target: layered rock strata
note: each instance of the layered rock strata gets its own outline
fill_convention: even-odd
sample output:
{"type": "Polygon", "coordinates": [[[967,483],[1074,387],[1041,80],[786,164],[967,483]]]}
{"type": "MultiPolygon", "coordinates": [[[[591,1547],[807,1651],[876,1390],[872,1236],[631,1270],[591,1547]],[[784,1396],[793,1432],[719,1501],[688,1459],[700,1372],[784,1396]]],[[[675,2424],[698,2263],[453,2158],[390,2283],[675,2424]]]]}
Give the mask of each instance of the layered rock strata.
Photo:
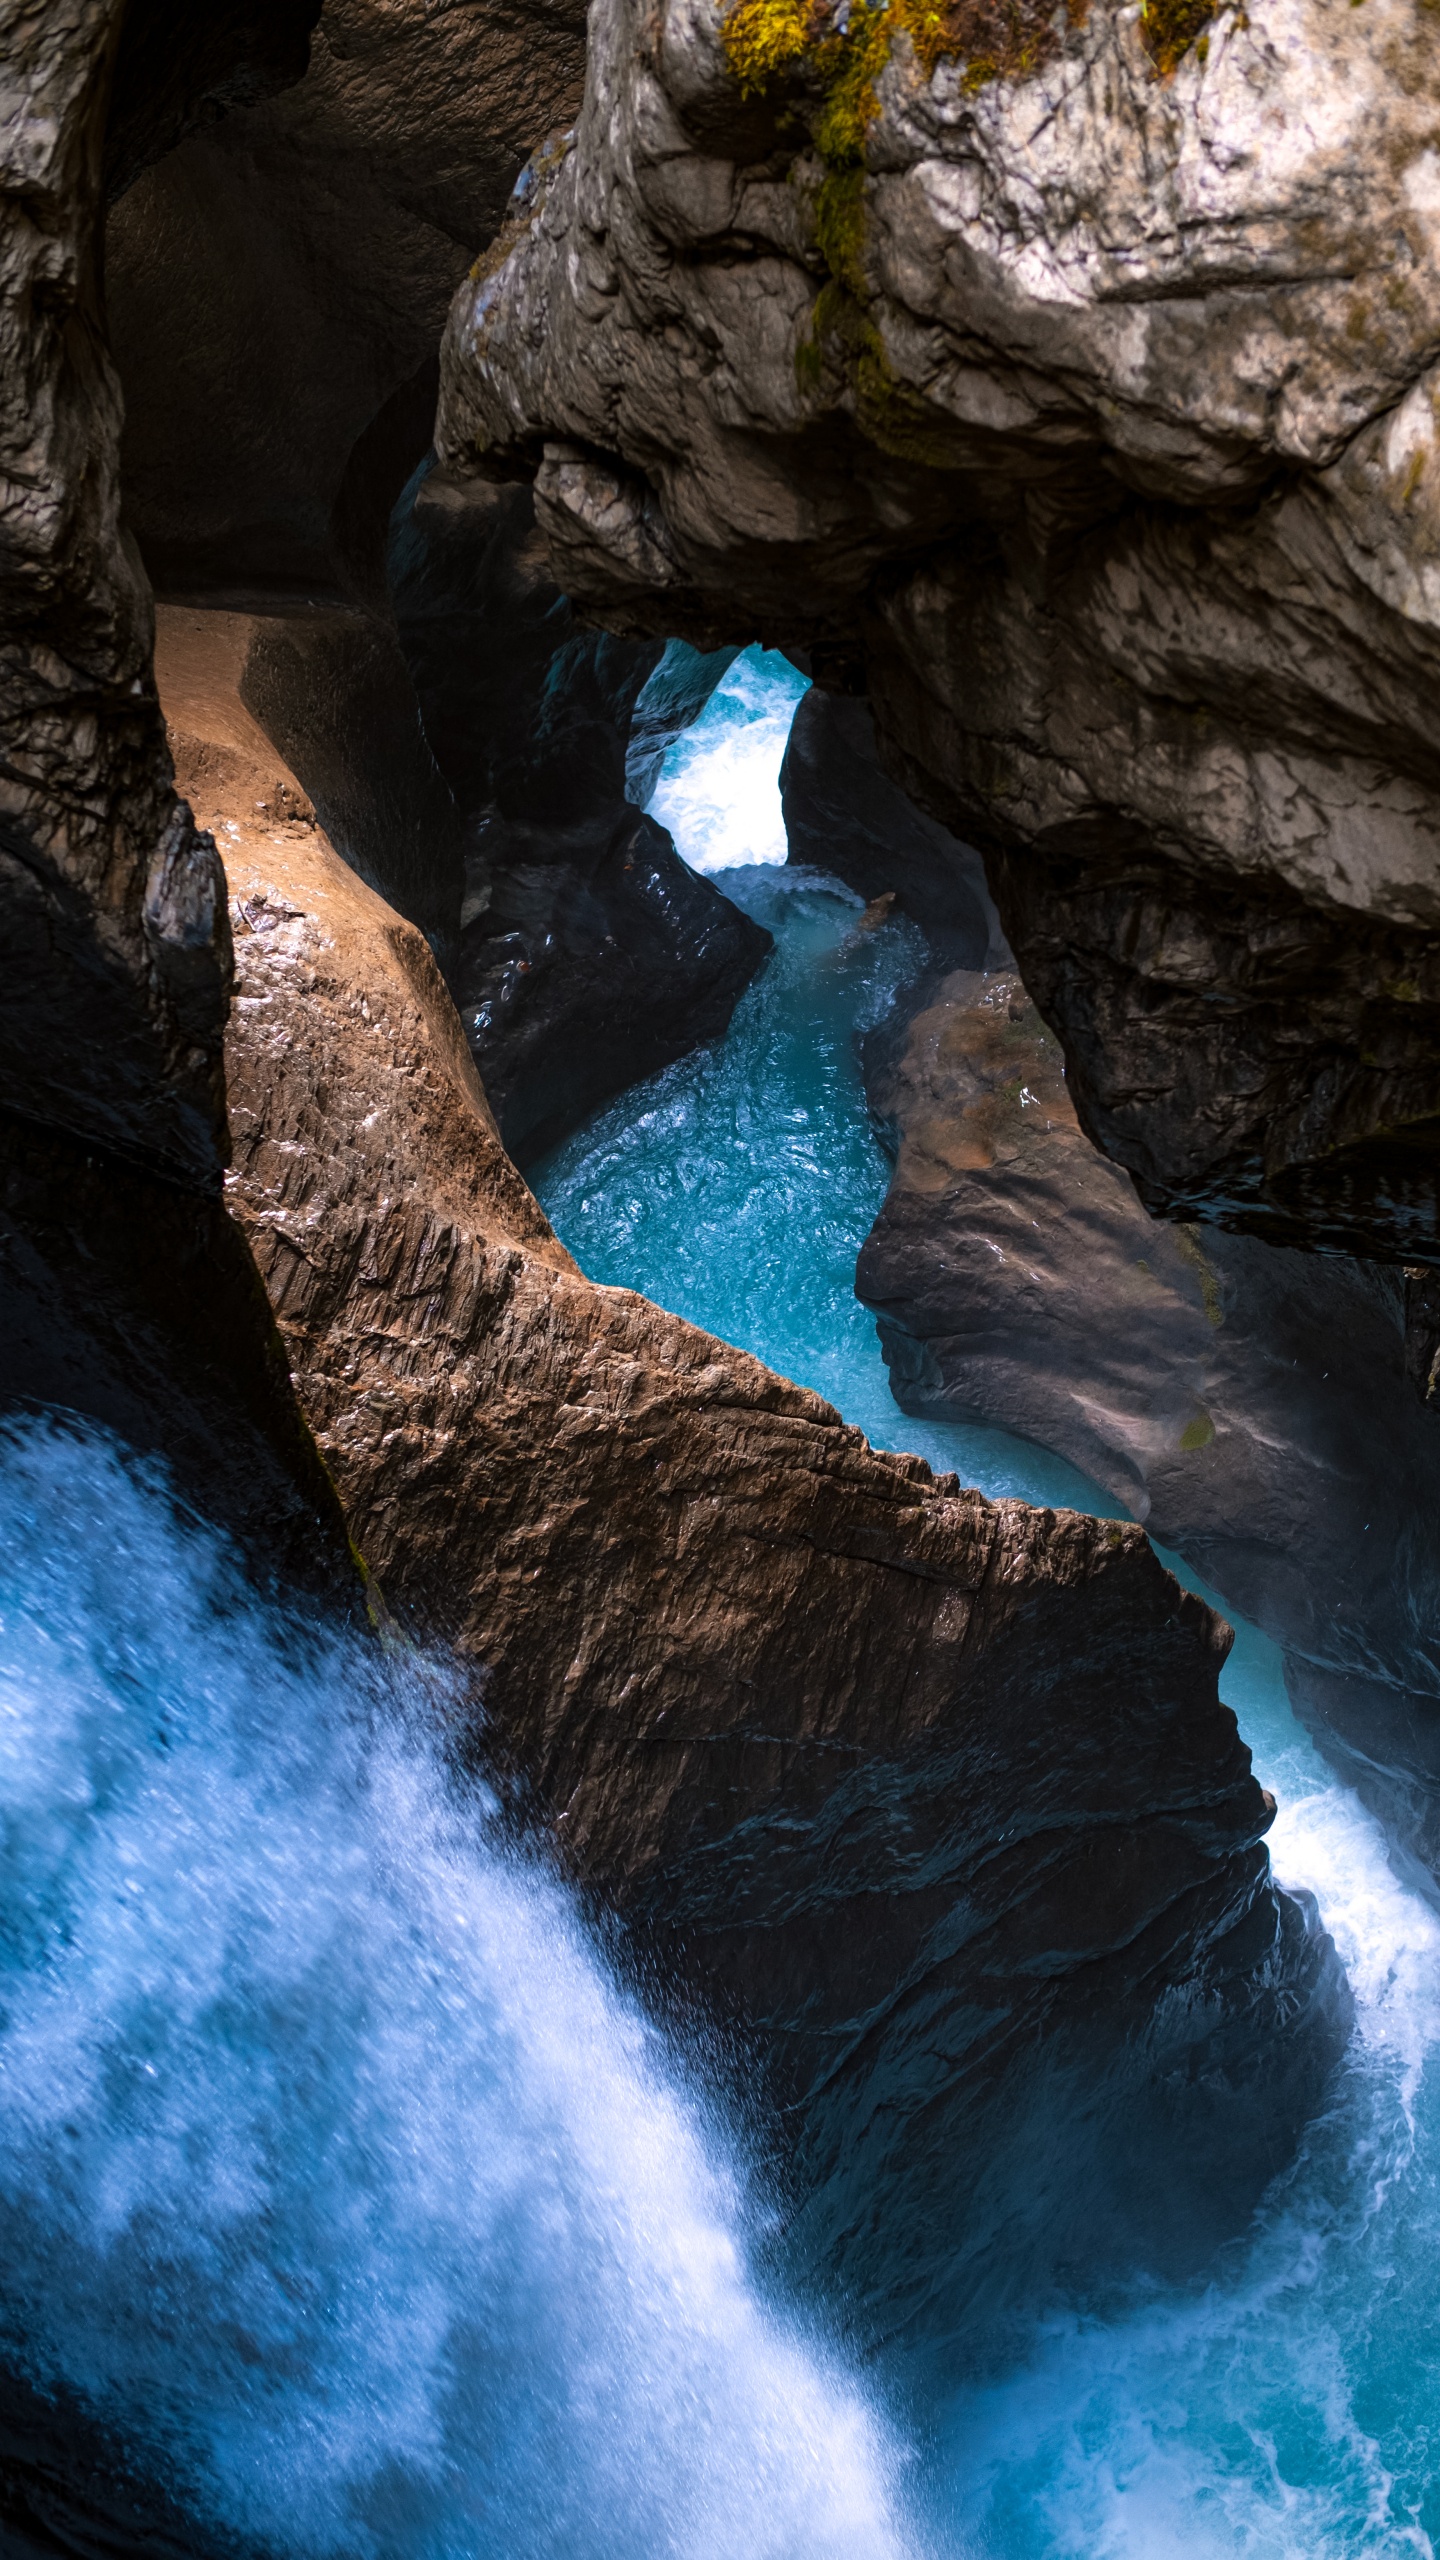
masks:
{"type": "Polygon", "coordinates": [[[461,1028],[423,939],[341,865],[304,814],[277,819],[246,779],[228,821],[204,792],[204,740],[176,735],[182,773],[226,841],[239,965],[228,1062],[237,1152],[229,1196],[267,1280],[304,1407],[393,1608],[455,1642],[483,1671],[486,1720],[474,1743],[518,1775],[576,1879],[626,1920],[629,1952],[676,2010],[740,2040],[786,2170],[790,2261],[846,2290],[861,2334],[993,2333],[1007,2308],[1148,2249],[1177,2264],[1234,2222],[1314,2104],[1343,2026],[1343,1990],[1308,1914],[1273,1887],[1261,1838],[1270,1813],[1215,1684],[1225,1632],[1163,1573],[1138,1530],[969,1496],[915,1460],[879,1457],[819,1399],[639,1298],[585,1282],[501,1149],[461,1028]],[[1063,2206],[1035,2162],[1058,2137],[1069,2161],[1063,2206]]]}
{"type": "Polygon", "coordinates": [[[534,474],[538,517],[566,591],[617,629],[809,643],[819,674],[867,681],[888,766],[955,833],[980,845],[1026,983],[1063,1043],[1081,1125],[1160,1212],[1408,1263],[1439,1259],[1440,975],[1435,393],[1440,335],[1435,49],[1421,0],[1280,0],[1262,16],[1220,9],[1201,40],[1160,66],[1145,13],[1108,4],[1037,25],[1016,71],[999,16],[767,9],[761,0],[604,0],[593,16],[589,89],[573,146],[544,160],[502,239],[458,294],[447,334],[439,443],[453,469],[534,474]]]}
{"type": "Polygon", "coordinates": [[[547,571],[528,490],[459,487],[445,475],[424,470],[397,512],[389,556],[397,623],[430,740],[460,812],[465,882],[458,940],[446,970],[506,1146],[521,1163],[534,1160],[616,1092],[725,1030],[738,997],[770,948],[770,935],[679,859],[670,835],[629,798],[627,768],[636,704],[649,694],[638,746],[637,781],[708,696],[724,667],[587,630],[547,571]]]}
{"type": "Polygon", "coordinates": [[[1056,1044],[1013,973],[953,973],[932,989],[913,1018],[869,1035],[866,1091],[897,1157],[889,1194],[860,1258],[856,1288],[876,1310],[893,1389],[905,1411],[1002,1426],[1065,1455],[1283,1646],[1295,1703],[1403,1844],[1440,1872],[1440,1510],[1433,1423],[1407,1384],[1401,1275],[1349,1261],[1298,1254],[1193,1225],[1157,1226],[1079,1129],[1056,1044]]]}

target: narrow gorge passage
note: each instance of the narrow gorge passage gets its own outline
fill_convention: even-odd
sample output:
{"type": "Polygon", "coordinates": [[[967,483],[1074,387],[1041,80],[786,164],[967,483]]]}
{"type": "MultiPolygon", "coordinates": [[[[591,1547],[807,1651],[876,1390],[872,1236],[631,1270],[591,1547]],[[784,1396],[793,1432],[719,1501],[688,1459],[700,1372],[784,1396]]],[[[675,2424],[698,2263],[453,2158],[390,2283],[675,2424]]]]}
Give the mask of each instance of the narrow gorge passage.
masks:
{"type": "MultiPolygon", "coordinates": [[[[1276,1647],[1243,1624],[1221,1685],[1280,1807],[1270,1844],[1280,1881],[1316,1894],[1357,1996],[1357,2029],[1326,2115],[1267,2199],[1253,2231],[1200,2288],[1178,2294],[1157,2286],[1117,2314],[1062,2309],[1036,2329],[1032,2356],[1007,2378],[962,2391],[926,2432],[927,2503],[941,2550],[1008,2560],[1361,2560],[1433,2554],[1440,2528],[1434,2453],[1440,2381],[1440,1928],[1430,1904],[1395,1880],[1379,1829],[1323,1764],[1289,1711],[1276,1647]]],[[[912,1449],[989,1493],[1113,1513],[1113,1506],[1065,1462],[1002,1432],[912,1421],[890,1400],[873,1320],[853,1297],[854,1258],[886,1190],[886,1161],[868,1123],[853,1045],[922,963],[920,941],[903,922],[863,927],[861,902],[836,881],[784,869],[776,771],[799,681],[784,661],[750,652],[669,757],[654,801],[692,865],[708,870],[777,937],[774,958],[740,1003],[728,1038],[612,1104],[537,1171],[536,1188],[559,1231],[593,1279],[639,1289],[824,1394],[879,1444],[912,1449]]],[[[1064,2127],[1056,2127],[1056,2176],[1064,2177],[1064,2127]]]]}

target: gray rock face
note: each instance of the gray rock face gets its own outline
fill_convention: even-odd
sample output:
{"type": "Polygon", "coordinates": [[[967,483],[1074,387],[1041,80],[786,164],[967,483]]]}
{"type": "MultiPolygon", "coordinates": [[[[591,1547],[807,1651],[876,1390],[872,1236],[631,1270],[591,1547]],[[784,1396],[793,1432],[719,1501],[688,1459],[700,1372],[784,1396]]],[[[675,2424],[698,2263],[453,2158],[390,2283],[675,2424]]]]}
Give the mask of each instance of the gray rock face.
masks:
{"type": "Polygon", "coordinates": [[[196,1187],[218,1188],[225,1141],[221,1049],[231,960],[222,876],[215,852],[174,793],[151,672],[149,591],[120,529],[117,454],[121,404],[100,320],[97,234],[106,97],[124,14],[119,6],[20,7],[0,12],[0,1082],[7,1110],[196,1187]]]}
{"type": "Polygon", "coordinates": [[[724,1031],[739,996],[770,948],[770,936],[679,858],[669,834],[626,797],[636,704],[649,697],[637,751],[643,769],[708,697],[724,666],[587,629],[549,575],[528,489],[466,486],[429,471],[397,508],[389,555],[395,614],[428,734],[460,815],[465,888],[458,933],[441,955],[504,1140],[519,1162],[532,1162],[611,1095],[724,1031]]]}
{"type": "Polygon", "coordinates": [[[602,0],[593,17],[588,91],[573,147],[538,162],[505,236],[457,296],[446,340],[440,443],[455,468],[534,472],[538,515],[566,590],[618,629],[683,632],[700,646],[763,631],[863,665],[888,766],[954,832],[980,845],[1026,983],[1063,1042],[1081,1125],[1161,1212],[1410,1263],[1440,1258],[1440,800],[1437,386],[1440,381],[1440,190],[1434,38],[1420,0],[1279,0],[1259,18],[1227,9],[1164,79],[1133,7],[1096,7],[1024,77],[992,77],[961,59],[925,64],[903,28],[846,133],[841,79],[863,32],[709,0],[602,0]]]}
{"type": "Polygon", "coordinates": [[[888,1198],[861,1254],[856,1287],[876,1309],[894,1391],[904,1410],[1002,1425],[1070,1458],[1284,1647],[1295,1703],[1400,1841],[1440,1873],[1440,1505],[1433,1422],[1407,1382],[1400,1274],[1186,1225],[1157,1226],[1077,1126],[1056,1044],[1013,975],[947,976],[909,1023],[872,1034],[866,1050],[867,1091],[898,1158],[888,1198]]]}

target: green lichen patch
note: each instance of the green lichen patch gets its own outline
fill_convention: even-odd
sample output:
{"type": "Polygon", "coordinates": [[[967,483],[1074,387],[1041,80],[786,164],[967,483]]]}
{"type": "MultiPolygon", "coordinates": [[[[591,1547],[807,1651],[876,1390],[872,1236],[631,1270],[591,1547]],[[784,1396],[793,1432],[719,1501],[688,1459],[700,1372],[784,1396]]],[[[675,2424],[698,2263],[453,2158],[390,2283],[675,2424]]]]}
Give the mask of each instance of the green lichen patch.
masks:
{"type": "Polygon", "coordinates": [[[1162,78],[1170,76],[1193,45],[1203,61],[1209,45],[1205,32],[1216,13],[1216,0],[1142,0],[1141,29],[1147,52],[1162,78]]]}
{"type": "MultiPolygon", "coordinates": [[[[878,106],[877,84],[897,37],[906,34],[923,75],[928,79],[942,59],[963,63],[967,88],[976,89],[994,79],[1024,77],[1054,55],[1059,43],[1059,18],[1054,0],[853,0],[842,21],[826,0],[737,0],[722,31],[727,56],[744,95],[760,95],[781,74],[803,70],[820,94],[811,119],[813,139],[823,159],[833,168],[858,164],[878,106]]],[[[1071,23],[1082,23],[1088,0],[1066,0],[1071,23]]],[[[1184,0],[1155,0],[1157,6],[1180,7],[1184,0]]]]}
{"type": "Polygon", "coordinates": [[[1215,1330],[1224,1325],[1224,1305],[1220,1280],[1204,1251],[1195,1227],[1187,1223],[1178,1223],[1173,1231],[1176,1247],[1195,1273],[1200,1287],[1202,1303],[1206,1319],[1215,1330]]]}

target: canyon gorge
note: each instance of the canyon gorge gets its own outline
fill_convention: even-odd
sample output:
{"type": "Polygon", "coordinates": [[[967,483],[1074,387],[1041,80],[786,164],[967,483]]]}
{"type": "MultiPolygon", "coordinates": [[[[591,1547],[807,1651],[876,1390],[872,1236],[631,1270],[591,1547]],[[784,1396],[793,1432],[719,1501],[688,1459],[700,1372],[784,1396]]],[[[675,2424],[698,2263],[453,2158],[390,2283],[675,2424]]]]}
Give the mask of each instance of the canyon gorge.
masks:
{"type": "Polygon", "coordinates": [[[0,2543],[20,2560],[506,2554],[875,2560],[913,2553],[1344,2556],[1431,2549],[1440,2514],[1423,2409],[1433,2354],[1440,1838],[1435,439],[1440,330],[1440,69],[1423,0],[926,12],[908,0],[496,0],[0,0],[0,1395],[0,2543]]]}

